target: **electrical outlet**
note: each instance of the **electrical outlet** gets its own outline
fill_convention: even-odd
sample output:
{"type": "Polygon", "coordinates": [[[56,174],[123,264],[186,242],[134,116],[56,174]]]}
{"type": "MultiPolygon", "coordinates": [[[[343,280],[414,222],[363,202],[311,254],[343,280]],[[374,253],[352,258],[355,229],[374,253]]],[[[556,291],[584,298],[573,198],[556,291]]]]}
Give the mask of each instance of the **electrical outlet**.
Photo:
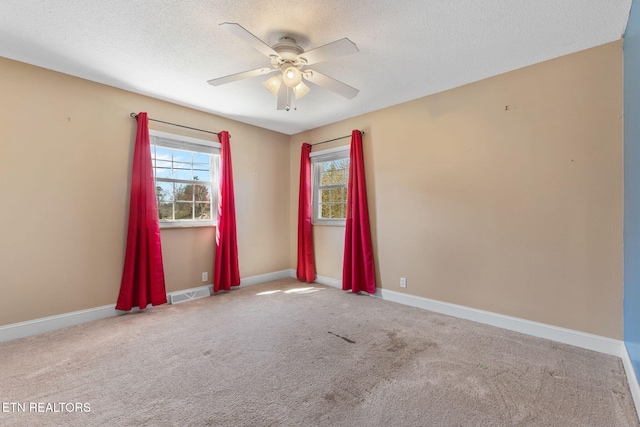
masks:
{"type": "Polygon", "coordinates": [[[202,282],[204,282],[208,281],[208,272],[202,272],[202,282]]]}
{"type": "Polygon", "coordinates": [[[407,286],[407,279],[405,277],[401,277],[400,280],[400,287],[402,288],[406,288],[407,286]]]}

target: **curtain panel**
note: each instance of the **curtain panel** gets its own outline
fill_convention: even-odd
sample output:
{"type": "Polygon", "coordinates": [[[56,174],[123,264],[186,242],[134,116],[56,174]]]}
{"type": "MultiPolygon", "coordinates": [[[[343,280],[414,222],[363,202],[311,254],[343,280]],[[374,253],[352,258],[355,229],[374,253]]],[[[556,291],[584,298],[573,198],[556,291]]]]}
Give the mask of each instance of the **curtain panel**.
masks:
{"type": "Polygon", "coordinates": [[[135,142],[131,182],[127,241],[123,273],[119,295],[117,300],[116,309],[126,311],[130,310],[136,306],[143,310],[148,304],[158,305],[167,303],[165,284],[157,204],[150,149],[150,145],[147,113],[142,112],[137,115],[138,128],[135,142]]]}
{"type": "Polygon", "coordinates": [[[232,286],[240,286],[240,275],[239,271],[236,224],[233,177],[229,135],[227,131],[223,131],[217,134],[221,145],[220,152],[220,192],[218,200],[216,235],[216,248],[214,266],[213,291],[217,292],[221,290],[230,290],[232,286]]]}
{"type": "Polygon", "coordinates": [[[310,153],[312,148],[311,144],[303,143],[301,149],[300,171],[299,192],[298,223],[298,242],[297,265],[296,275],[299,280],[307,282],[315,282],[314,252],[313,244],[312,225],[311,184],[311,168],[310,153]]]}
{"type": "Polygon", "coordinates": [[[348,185],[348,192],[343,269],[343,290],[350,290],[355,293],[362,291],[374,294],[376,289],[375,280],[375,275],[368,209],[361,132],[353,129],[350,150],[350,163],[348,185]]]}

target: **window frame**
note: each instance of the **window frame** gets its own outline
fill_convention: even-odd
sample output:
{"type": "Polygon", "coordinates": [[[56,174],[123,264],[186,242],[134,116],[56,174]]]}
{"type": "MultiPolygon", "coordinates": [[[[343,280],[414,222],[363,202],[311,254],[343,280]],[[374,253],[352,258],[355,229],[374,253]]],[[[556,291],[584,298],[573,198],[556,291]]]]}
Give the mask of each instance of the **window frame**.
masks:
{"type": "MultiPolygon", "coordinates": [[[[321,169],[319,165],[324,162],[350,158],[350,145],[343,146],[332,148],[310,153],[312,180],[311,190],[312,192],[312,225],[346,226],[346,218],[342,219],[326,218],[320,218],[321,211],[320,206],[319,195],[321,188],[326,188],[329,186],[320,186],[321,169]]],[[[341,185],[333,185],[328,188],[348,188],[348,183],[341,185]]],[[[346,215],[346,205],[345,207],[345,217],[346,215]]]]}
{"type": "MultiPolygon", "coordinates": [[[[206,220],[191,219],[187,220],[174,220],[159,219],[160,228],[205,227],[217,226],[217,221],[216,216],[219,193],[219,165],[220,143],[151,129],[149,130],[150,142],[150,149],[153,150],[155,146],[199,153],[208,154],[211,162],[210,175],[211,181],[202,181],[202,184],[211,185],[211,218],[206,220]]],[[[154,172],[154,189],[159,182],[172,182],[180,184],[192,184],[194,180],[174,179],[164,178],[160,181],[157,180],[154,172]]],[[[152,170],[156,166],[152,164],[152,170]]]]}

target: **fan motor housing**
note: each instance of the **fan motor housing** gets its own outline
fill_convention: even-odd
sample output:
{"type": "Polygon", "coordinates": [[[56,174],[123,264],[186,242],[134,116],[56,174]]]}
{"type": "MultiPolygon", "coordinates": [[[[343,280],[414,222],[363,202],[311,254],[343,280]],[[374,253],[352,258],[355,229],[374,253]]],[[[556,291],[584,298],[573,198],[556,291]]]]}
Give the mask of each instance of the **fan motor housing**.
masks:
{"type": "Polygon", "coordinates": [[[288,60],[295,60],[298,56],[304,52],[304,49],[296,43],[294,39],[290,37],[281,37],[279,42],[272,46],[273,50],[275,50],[283,59],[288,60]]]}

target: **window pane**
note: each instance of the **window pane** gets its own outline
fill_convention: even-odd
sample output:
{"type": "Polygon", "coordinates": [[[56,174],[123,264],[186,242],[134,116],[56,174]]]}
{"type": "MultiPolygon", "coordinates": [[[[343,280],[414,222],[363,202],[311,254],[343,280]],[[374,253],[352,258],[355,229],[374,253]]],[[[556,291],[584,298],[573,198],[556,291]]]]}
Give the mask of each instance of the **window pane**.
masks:
{"type": "Polygon", "coordinates": [[[210,175],[211,165],[210,159],[210,155],[202,153],[193,153],[193,179],[196,180],[207,181],[211,181],[210,175]]]}
{"type": "Polygon", "coordinates": [[[210,162],[210,156],[209,154],[199,153],[193,153],[193,163],[205,164],[208,166],[210,162]]]}
{"type": "Polygon", "coordinates": [[[337,171],[333,170],[329,172],[328,171],[329,179],[329,185],[333,185],[336,184],[336,172],[337,171]]]}
{"type": "Polygon", "coordinates": [[[330,206],[331,218],[342,218],[341,213],[341,205],[339,204],[331,204],[330,206]]]}
{"type": "Polygon", "coordinates": [[[155,151],[155,158],[158,160],[172,161],[172,149],[167,148],[159,146],[156,146],[155,151]]]}
{"type": "Polygon", "coordinates": [[[205,220],[206,219],[211,219],[211,203],[196,203],[195,206],[195,219],[205,220]]]}
{"type": "Polygon", "coordinates": [[[154,170],[156,178],[171,178],[172,174],[172,161],[160,160],[157,159],[155,162],[155,166],[154,170]]]}
{"type": "Polygon", "coordinates": [[[195,185],[193,186],[194,192],[194,201],[201,202],[210,202],[211,200],[211,193],[210,186],[204,185],[195,185]]]}
{"type": "Polygon", "coordinates": [[[173,201],[173,194],[174,192],[173,187],[173,183],[167,182],[156,182],[156,195],[158,203],[171,202],[173,201]]]}
{"type": "Polygon", "coordinates": [[[173,154],[173,161],[175,162],[191,164],[193,160],[192,161],[192,157],[193,157],[191,152],[174,149],[172,150],[173,154]]]}
{"type": "Polygon", "coordinates": [[[175,220],[188,219],[193,219],[193,210],[194,204],[191,202],[185,202],[175,201],[175,220]]]}
{"type": "Polygon", "coordinates": [[[208,221],[212,219],[212,209],[215,209],[218,190],[217,185],[217,167],[220,156],[201,152],[193,152],[188,149],[181,149],[152,145],[151,150],[152,160],[156,182],[156,195],[158,203],[158,215],[161,220],[203,220],[208,221]],[[174,180],[189,181],[194,184],[171,182],[174,180]]]}
{"type": "Polygon", "coordinates": [[[330,190],[330,202],[334,203],[338,203],[342,202],[342,188],[335,188],[330,190]]]}
{"type": "Polygon", "coordinates": [[[342,172],[341,183],[345,185],[348,185],[348,177],[349,171],[347,166],[347,169],[343,169],[342,172]]]}
{"type": "Polygon", "coordinates": [[[321,174],[320,183],[321,186],[331,185],[331,174],[330,172],[326,172],[321,174]]]}
{"type": "Polygon", "coordinates": [[[322,204],[321,207],[321,212],[320,217],[323,218],[330,218],[330,205],[328,204],[322,204]]]}
{"type": "Polygon", "coordinates": [[[170,203],[159,203],[158,205],[159,219],[162,220],[172,220],[173,218],[173,203],[169,202],[170,203]]]}
{"type": "Polygon", "coordinates": [[[194,164],[193,167],[193,179],[195,180],[206,181],[211,181],[211,175],[209,169],[209,165],[207,164],[194,164]]]}
{"type": "Polygon", "coordinates": [[[173,179],[189,180],[193,179],[192,178],[192,167],[190,163],[176,162],[174,160],[173,167],[173,179]]]}
{"type": "Polygon", "coordinates": [[[188,184],[176,184],[175,195],[175,201],[193,201],[193,186],[188,184]]]}
{"type": "Polygon", "coordinates": [[[348,193],[348,183],[350,158],[345,158],[315,163],[313,169],[315,176],[315,182],[320,187],[315,189],[317,197],[315,214],[317,219],[346,219],[346,205],[348,193]]]}

